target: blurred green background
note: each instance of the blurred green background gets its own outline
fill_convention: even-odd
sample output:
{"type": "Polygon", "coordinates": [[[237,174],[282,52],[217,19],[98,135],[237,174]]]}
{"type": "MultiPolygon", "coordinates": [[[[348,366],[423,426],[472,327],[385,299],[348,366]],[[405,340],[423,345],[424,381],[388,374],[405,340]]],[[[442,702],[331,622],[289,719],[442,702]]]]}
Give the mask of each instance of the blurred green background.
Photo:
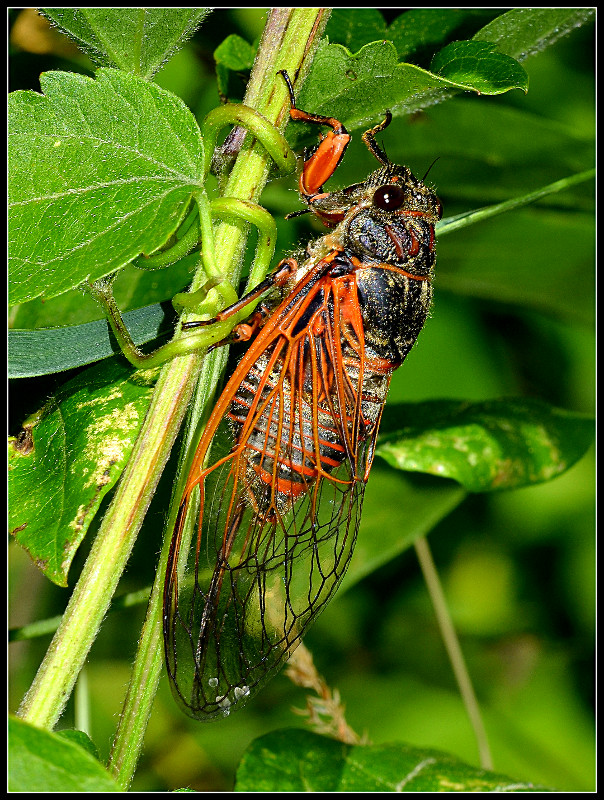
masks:
{"type": "MultiPolygon", "coordinates": [[[[594,790],[594,452],[549,484],[507,493],[469,496],[431,531],[429,539],[482,708],[497,771],[566,791],[594,790]]],[[[434,309],[416,348],[393,380],[391,400],[408,401],[441,398],[537,397],[565,409],[594,413],[595,378],[593,189],[586,183],[546,201],[444,237],[439,243],[434,309]]],[[[494,98],[458,96],[409,119],[397,117],[383,138],[389,157],[423,175],[437,155],[428,180],[437,187],[447,216],[501,201],[590,167],[594,132],[594,27],[590,24],[523,62],[531,81],[527,96],[518,91],[494,98]]],[[[327,682],[341,691],[350,725],[376,743],[396,740],[441,749],[477,764],[476,746],[456,688],[414,553],[408,550],[336,598],[304,639],[327,682]]],[[[304,693],[281,674],[246,709],[208,727],[184,717],[177,707],[163,678],[133,790],[158,791],[184,786],[207,791],[231,790],[237,762],[252,739],[275,728],[305,724],[290,708],[305,706],[304,693]]],[[[91,653],[87,670],[92,738],[106,758],[145,610],[140,606],[109,615],[91,653]]],[[[191,41],[158,75],[158,83],[181,96],[199,118],[220,102],[213,77],[213,50],[231,32],[253,41],[263,29],[263,9],[217,9],[191,41]]],[[[90,71],[89,63],[56,34],[42,53],[32,12],[11,11],[11,89],[39,89],[38,73],[51,69],[90,71]]],[[[430,488],[441,484],[424,476],[406,477],[377,462],[368,485],[359,553],[379,547],[379,524],[405,529],[405,511],[399,500],[406,480],[430,488]]],[[[12,626],[61,613],[69,593],[47,583],[20,549],[11,544],[10,591],[12,626]]],[[[170,486],[167,475],[156,496],[120,591],[134,591],[152,582],[170,486]]],[[[309,217],[283,222],[284,214],[299,207],[293,178],[270,183],[262,200],[279,221],[282,254],[320,232],[309,217]]],[[[101,316],[76,293],[16,310],[10,321],[19,328],[80,322],[101,316]]],[[[11,645],[11,711],[16,709],[48,645],[49,637],[11,645]]],[[[68,376],[20,381],[11,388],[11,434],[68,376]]],[[[375,166],[356,137],[335,180],[342,186],[361,179],[375,166]]],[[[181,275],[153,273],[146,303],[167,299],[186,284],[186,266],[181,275]]],[[[139,302],[127,275],[122,280],[122,308],[139,302]]],[[[86,544],[72,567],[71,586],[85,557],[86,544]]],[[[74,725],[73,700],[60,725],[74,725]]],[[[234,77],[234,94],[246,84],[243,75],[234,77]]]]}

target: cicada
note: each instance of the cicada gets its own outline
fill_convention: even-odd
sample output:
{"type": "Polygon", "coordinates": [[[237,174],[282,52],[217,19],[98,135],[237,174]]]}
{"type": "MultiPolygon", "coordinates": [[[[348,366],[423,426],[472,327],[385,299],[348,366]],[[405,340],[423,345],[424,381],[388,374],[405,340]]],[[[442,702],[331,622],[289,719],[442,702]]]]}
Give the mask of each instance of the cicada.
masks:
{"type": "Polygon", "coordinates": [[[297,109],[291,82],[285,74],[291,98],[291,118],[328,129],[315,150],[306,156],[299,181],[300,198],[329,230],[294,256],[284,259],[258,288],[216,317],[223,321],[254,299],[263,298],[249,321],[236,326],[229,340],[246,339],[251,342],[219,398],[197,448],[181,502],[170,551],[164,594],[164,637],[167,668],[175,697],[188,714],[203,721],[225,715],[254,696],[285,662],[335,592],[349,564],[357,537],[364,492],[374,455],[379,425],[392,373],[405,359],[427,319],[431,301],[431,280],[435,259],[435,225],[443,213],[437,196],[405,166],[393,164],[375,138],[390,124],[391,114],[361,137],[380,166],[363,181],[334,192],[322,190],[346,151],[350,136],[339,120],[297,109]]]}

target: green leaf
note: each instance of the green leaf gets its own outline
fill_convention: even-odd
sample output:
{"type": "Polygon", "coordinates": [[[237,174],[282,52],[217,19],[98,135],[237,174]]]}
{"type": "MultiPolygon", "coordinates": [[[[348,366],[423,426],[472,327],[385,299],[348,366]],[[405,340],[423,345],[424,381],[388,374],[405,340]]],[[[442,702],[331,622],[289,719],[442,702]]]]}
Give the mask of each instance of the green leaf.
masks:
{"type": "Polygon", "coordinates": [[[300,94],[299,107],[336,117],[353,129],[381,116],[387,107],[396,115],[410,114],[449,97],[456,91],[473,91],[485,94],[497,94],[517,88],[527,91],[528,80],[525,71],[514,61],[546,47],[593,17],[593,9],[519,9],[500,15],[474,35],[471,41],[453,42],[434,56],[430,71],[398,61],[429,45],[433,47],[444,41],[458,25],[472,25],[474,13],[479,20],[482,10],[452,10],[413,9],[402,14],[381,37],[381,41],[367,42],[381,26],[372,10],[363,9],[356,12],[349,10],[349,20],[335,40],[347,42],[354,55],[339,44],[329,44],[324,40],[317,51],[311,73],[300,94]]]}
{"type": "Polygon", "coordinates": [[[402,744],[353,746],[300,729],[286,729],[270,733],[255,740],[244,754],[237,773],[236,791],[243,792],[456,792],[549,791],[545,787],[519,782],[502,775],[473,767],[437,750],[415,748],[402,744]]]}
{"type": "Polygon", "coordinates": [[[487,25],[474,36],[474,40],[494,43],[499,51],[521,61],[553,44],[575,28],[587,23],[595,18],[595,8],[518,8],[501,15],[487,25]]]}
{"type": "Polygon", "coordinates": [[[401,405],[387,408],[376,452],[390,464],[400,469],[426,473],[454,479],[472,493],[521,487],[551,480],[566,471],[583,456],[593,440],[594,431],[593,420],[588,416],[555,408],[540,401],[527,399],[508,399],[473,403],[454,401],[434,401],[413,406],[401,405]],[[412,419],[414,423],[396,429],[396,418],[412,419]]]}
{"type": "Polygon", "coordinates": [[[431,56],[439,46],[443,46],[453,39],[466,39],[468,34],[468,29],[475,31],[481,22],[492,19],[498,12],[494,9],[450,8],[414,8],[405,12],[392,22],[384,38],[390,39],[396,45],[400,60],[412,60],[417,63],[416,59],[429,52],[431,56]]]}
{"type": "Polygon", "coordinates": [[[359,533],[353,557],[342,582],[341,591],[346,591],[363,578],[398,556],[410,547],[416,539],[425,536],[463,501],[467,493],[459,484],[453,481],[445,481],[425,476],[410,475],[386,466],[379,458],[373,464],[365,494],[359,533]]]}
{"type": "MultiPolygon", "coordinates": [[[[391,40],[397,49],[399,60],[418,63],[454,39],[463,40],[473,35],[474,42],[488,42],[496,45],[499,52],[521,61],[553,44],[574,29],[592,20],[596,10],[588,8],[555,8],[515,9],[501,14],[495,9],[414,8],[401,13],[387,28],[383,17],[377,9],[360,8],[356,9],[333,9],[325,34],[330,42],[342,44],[354,54],[371,41],[391,40]],[[481,30],[475,31],[481,22],[487,23],[481,30]]],[[[461,40],[456,44],[467,44],[461,40]]]]}
{"type": "Polygon", "coordinates": [[[95,744],[85,732],[77,729],[65,729],[57,731],[57,735],[63,739],[78,745],[98,760],[99,758],[99,754],[98,749],[95,744]]]}
{"type": "Polygon", "coordinates": [[[230,34],[214,51],[219,94],[223,97],[229,96],[229,79],[232,72],[239,73],[249,71],[253,64],[256,48],[238,35],[230,34]]]}
{"type": "Polygon", "coordinates": [[[115,67],[149,80],[159,69],[193,34],[210,10],[206,8],[104,8],[43,8],[40,12],[69,37],[97,64],[104,67],[115,67]]]}
{"type": "MultiPolygon", "coordinates": [[[[384,109],[389,108],[395,116],[414,112],[436,101],[452,90],[471,90],[488,94],[495,94],[526,85],[526,78],[520,79],[518,71],[524,72],[521,67],[512,70],[506,57],[494,58],[485,56],[486,47],[476,47],[468,57],[465,71],[455,70],[452,80],[446,75],[435,74],[411,64],[399,63],[395,46],[389,41],[372,42],[353,55],[340,45],[330,45],[323,41],[318,49],[310,76],[304,85],[299,100],[299,107],[338,118],[352,129],[383,115],[384,109]]],[[[447,60],[442,60],[440,66],[453,71],[453,61],[447,68],[447,60]]]]}
{"type": "Polygon", "coordinates": [[[84,282],[111,274],[142,252],[149,254],[163,245],[182,221],[194,190],[198,187],[204,149],[195,117],[177,97],[147,82],[115,70],[100,69],[95,80],[69,73],[46,73],[40,78],[44,96],[33,92],[16,92],[9,96],[9,198],[9,289],[11,305],[40,296],[53,297],[84,282]]]}
{"type": "MultiPolygon", "coordinates": [[[[588,169],[594,165],[593,138],[584,138],[576,131],[553,121],[522,110],[489,103],[476,102],[472,99],[457,98],[455,102],[441,105],[429,111],[424,125],[407,124],[398,142],[393,142],[394,153],[402,156],[406,151],[426,160],[439,154],[440,159],[430,177],[455,202],[468,207],[507,200],[570,174],[588,169]]],[[[576,210],[576,192],[570,207],[576,210]]],[[[562,198],[556,198],[557,205],[562,198]]]]}
{"type": "MultiPolygon", "coordinates": [[[[169,302],[175,294],[189,285],[196,269],[199,265],[200,251],[195,251],[170,267],[151,271],[139,269],[130,264],[119,272],[112,286],[117,305],[125,312],[136,310],[156,304],[169,302]]],[[[37,298],[29,302],[20,304],[10,311],[10,328],[28,330],[42,328],[63,327],[82,324],[86,322],[104,320],[103,311],[90,293],[86,293],[79,287],[50,299],[37,298]]]]}
{"type": "Polygon", "coordinates": [[[8,728],[9,762],[9,792],[43,793],[94,793],[117,792],[122,791],[105,769],[86,749],[58,734],[37,728],[11,716],[8,728]]]}
{"type": "MultiPolygon", "coordinates": [[[[114,355],[119,350],[114,343],[106,320],[98,320],[80,325],[28,330],[9,329],[9,378],[22,378],[52,374],[92,363],[114,355]]],[[[139,346],[155,339],[162,333],[166,333],[172,330],[171,324],[166,322],[166,316],[160,305],[154,305],[123,314],[123,319],[135,344],[139,346]]]]}
{"type": "Polygon", "coordinates": [[[157,371],[139,371],[133,374],[130,365],[108,362],[88,370],[66,384],[41,412],[25,424],[22,436],[9,442],[9,525],[16,539],[47,577],[59,585],[64,586],[72,559],[105,495],[117,481],[128,458],[145,415],[157,371]]]}
{"type": "Polygon", "coordinates": [[[431,71],[436,74],[451,81],[459,87],[473,90],[483,94],[493,95],[508,91],[514,87],[528,91],[528,76],[520,64],[512,58],[498,52],[495,45],[486,42],[474,41],[454,42],[439,51],[432,60],[431,71]]]}
{"type": "Polygon", "coordinates": [[[563,211],[528,209],[491,220],[487,224],[473,226],[459,235],[443,238],[439,251],[440,261],[448,266],[439,276],[439,287],[452,292],[535,310],[542,314],[584,325],[592,325],[595,305],[594,217],[590,214],[574,214],[563,211]],[[510,242],[521,242],[521,252],[517,258],[510,257],[510,242]]]}
{"type": "Polygon", "coordinates": [[[255,48],[244,39],[236,34],[231,34],[218,46],[214,52],[214,58],[217,64],[223,65],[230,70],[249,70],[252,66],[255,53],[255,48]]]}
{"type": "Polygon", "coordinates": [[[324,34],[330,42],[343,45],[352,53],[356,53],[366,44],[372,41],[390,38],[387,34],[387,28],[383,15],[375,8],[333,8],[324,34]]]}

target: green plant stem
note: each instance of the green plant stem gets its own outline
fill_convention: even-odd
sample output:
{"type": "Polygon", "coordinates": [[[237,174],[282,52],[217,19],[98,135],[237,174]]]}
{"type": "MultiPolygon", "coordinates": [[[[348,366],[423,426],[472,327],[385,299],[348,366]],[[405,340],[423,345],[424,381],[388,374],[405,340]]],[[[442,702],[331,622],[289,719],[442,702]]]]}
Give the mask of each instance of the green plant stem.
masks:
{"type": "MultiPolygon", "coordinates": [[[[310,59],[328,17],[326,9],[273,9],[270,14],[249,84],[244,103],[258,110],[283,131],[289,117],[289,102],[285,86],[275,80],[278,69],[287,69],[292,74],[306,74],[310,59]]],[[[163,661],[161,637],[161,612],[163,577],[171,531],[169,526],[160,560],[160,567],[154,586],[126,697],[112,749],[109,768],[122,787],[129,786],[137,762],[163,661]]],[[[268,176],[269,160],[263,147],[252,142],[242,148],[226,187],[225,194],[246,201],[256,202],[268,176]]],[[[218,270],[223,270],[234,284],[238,278],[239,255],[243,249],[247,225],[243,222],[227,220],[216,229],[215,248],[218,270]]],[[[200,408],[192,417],[189,427],[188,445],[194,440],[195,418],[206,413],[200,408]]],[[[174,496],[177,504],[180,497],[178,485],[174,496]]],[[[175,512],[172,508],[168,519],[173,521],[175,512]]],[[[186,459],[182,459],[185,468],[180,475],[186,475],[186,459]]],[[[213,393],[209,386],[204,399],[213,393]]]]}
{"type": "Polygon", "coordinates": [[[90,736],[90,695],[88,679],[88,671],[86,665],[80,671],[75,685],[74,694],[74,711],[75,727],[90,736]]]}
{"type": "Polygon", "coordinates": [[[478,747],[481,766],[485,769],[492,770],[493,764],[489,746],[478,703],[466,665],[457,635],[449,613],[445,597],[431,553],[428,542],[424,536],[414,541],[414,546],[433,605],[441,633],[470,722],[474,731],[478,747]]]}
{"type": "Polygon", "coordinates": [[[185,413],[199,367],[199,356],[192,355],[170,363],[162,370],[148,413],[113,501],[103,521],[57,631],[18,713],[25,720],[40,727],[52,728],[61,714],[101,623],[127,561],[141,524],[185,413]]]}
{"type": "Polygon", "coordinates": [[[450,217],[436,224],[436,232],[438,237],[456,231],[506,212],[520,208],[554,193],[560,192],[580,183],[593,179],[595,175],[595,169],[591,169],[564,178],[547,185],[525,195],[494,205],[474,210],[450,217]]]}
{"type": "Polygon", "coordinates": [[[136,768],[163,664],[162,619],[163,585],[171,538],[170,534],[174,526],[179,502],[188,473],[187,462],[190,458],[195,430],[192,420],[199,419],[208,403],[219,376],[226,362],[226,349],[222,349],[205,359],[200,376],[176,479],[171,506],[166,525],[166,533],[138,647],[108,763],[108,768],[120,784],[127,788],[136,768]]]}

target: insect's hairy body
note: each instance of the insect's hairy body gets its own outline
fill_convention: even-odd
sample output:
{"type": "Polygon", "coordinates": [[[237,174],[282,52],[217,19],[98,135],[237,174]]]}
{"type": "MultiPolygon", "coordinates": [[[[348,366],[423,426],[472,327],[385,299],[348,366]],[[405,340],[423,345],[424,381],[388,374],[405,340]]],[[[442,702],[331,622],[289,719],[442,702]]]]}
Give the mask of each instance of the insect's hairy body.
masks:
{"type": "MultiPolygon", "coordinates": [[[[302,256],[284,260],[275,273],[275,289],[263,302],[258,332],[220,397],[200,443],[185,492],[172,545],[165,590],[165,638],[168,670],[177,699],[189,714],[204,720],[228,713],[231,707],[252,696],[281,665],[338,587],[350,559],[357,534],[364,489],[371,465],[379,423],[392,372],[403,362],[424,323],[430,307],[435,225],[441,214],[439,199],[405,167],[391,164],[373,138],[387,123],[365,134],[367,144],[383,165],[363,182],[336,192],[324,193],[321,186],[337,165],[330,161],[326,173],[302,173],[301,192],[310,209],[332,230],[309,244],[302,256]],[[183,537],[195,527],[185,580],[179,588],[178,565],[183,537]]],[[[293,107],[297,118],[331,126],[337,137],[348,136],[338,121],[306,114],[293,107]]],[[[315,166],[330,132],[306,164],[315,166]]]]}
{"type": "MultiPolygon", "coordinates": [[[[357,433],[358,441],[364,441],[378,425],[393,368],[401,364],[414,343],[428,315],[432,292],[428,278],[434,261],[434,227],[427,219],[410,216],[407,212],[435,212],[407,168],[383,168],[372,174],[364,183],[329,196],[329,213],[345,208],[344,215],[333,232],[310,243],[296,273],[280,291],[278,298],[299,297],[313,289],[313,298],[293,327],[284,326],[284,332],[292,340],[303,337],[307,328],[315,331],[313,354],[317,368],[330,370],[332,362],[321,333],[337,326],[333,317],[335,302],[352,294],[361,313],[362,325],[357,332],[346,318],[346,332],[341,345],[348,383],[344,390],[361,397],[361,429],[357,433]],[[376,188],[407,178],[409,194],[415,194],[417,207],[391,212],[374,208],[371,201],[376,188]],[[295,290],[309,273],[316,272],[318,282],[324,284],[319,291],[311,280],[304,290],[295,290]],[[328,270],[322,276],[315,266],[322,263],[328,270]]],[[[341,436],[336,420],[349,427],[353,424],[343,416],[333,376],[322,374],[323,398],[313,399],[312,360],[309,342],[303,339],[304,352],[294,362],[303,368],[297,376],[284,371],[283,358],[273,358],[273,350],[263,353],[245,378],[233,400],[230,417],[235,423],[236,439],[241,437],[253,400],[258,408],[266,405],[245,445],[252,500],[263,513],[286,510],[323,470],[329,472],[347,458],[346,438],[341,436]],[[290,397],[296,380],[299,404],[281,409],[270,405],[277,384],[282,381],[284,398],[290,397]],[[320,463],[313,463],[313,428],[310,407],[316,402],[320,463]],[[276,420],[283,415],[282,428],[293,453],[279,460],[278,447],[280,443],[276,420]]]]}

